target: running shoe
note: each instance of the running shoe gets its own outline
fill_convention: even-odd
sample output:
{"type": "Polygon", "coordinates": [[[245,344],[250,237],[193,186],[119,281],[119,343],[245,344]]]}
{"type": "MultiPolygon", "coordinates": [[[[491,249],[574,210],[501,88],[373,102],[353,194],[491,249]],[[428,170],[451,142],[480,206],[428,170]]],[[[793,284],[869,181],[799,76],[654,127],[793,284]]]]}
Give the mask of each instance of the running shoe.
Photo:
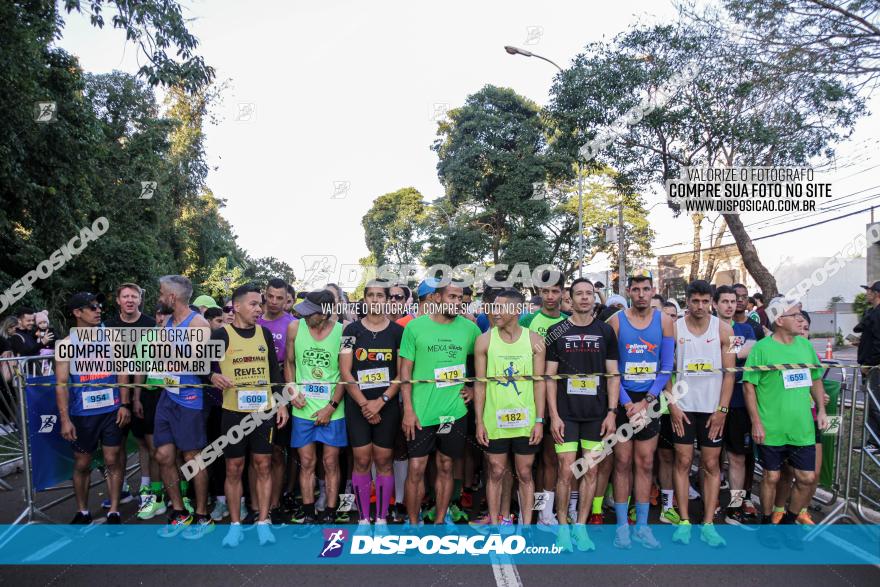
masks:
{"type": "Polygon", "coordinates": [[[635,525],[637,520],[637,516],[635,506],[631,505],[628,510],[628,525],[635,525]]]}
{"type": "Polygon", "coordinates": [[[673,508],[667,508],[662,511],[659,517],[659,521],[666,524],[677,525],[680,523],[681,519],[677,511],[673,508]]]}
{"type": "Polygon", "coordinates": [[[659,501],[660,491],[659,487],[655,484],[652,484],[650,496],[649,501],[651,506],[655,506],[659,505],[659,501]]]}
{"type": "Polygon", "coordinates": [[[209,516],[215,521],[220,521],[230,515],[229,512],[228,506],[225,501],[220,501],[216,501],[212,510],[209,516]]]}
{"type": "Polygon", "coordinates": [[[357,524],[357,528],[354,530],[354,534],[360,536],[367,536],[371,535],[372,528],[369,520],[364,519],[360,519],[357,524]]]}
{"type": "Polygon", "coordinates": [[[457,530],[455,523],[450,512],[448,510],[445,516],[444,521],[445,532],[448,534],[455,534],[457,530]]]}
{"type": "Polygon", "coordinates": [[[688,490],[688,499],[691,500],[696,500],[701,498],[701,494],[691,485],[689,483],[688,490]]]}
{"type": "Polygon", "coordinates": [[[700,536],[700,540],[709,546],[715,548],[726,546],[726,542],[718,533],[712,523],[704,523],[701,528],[700,536]]]}
{"type": "Polygon", "coordinates": [[[688,545],[691,538],[692,526],[689,520],[681,520],[672,536],[672,541],[679,544],[688,545]]]}
{"type": "Polygon", "coordinates": [[[582,552],[593,551],[596,549],[595,545],[590,538],[588,534],[586,524],[574,524],[571,537],[575,547],[582,552]]]}
{"type": "Polygon", "coordinates": [[[562,551],[573,552],[574,548],[572,542],[570,525],[563,524],[558,526],[556,537],[556,546],[560,548],[562,551]]]}
{"type": "Polygon", "coordinates": [[[259,521],[256,525],[257,533],[260,546],[264,546],[267,544],[274,544],[276,540],[271,528],[269,521],[259,521]]]}
{"type": "Polygon", "coordinates": [[[402,504],[395,504],[391,511],[391,521],[396,524],[402,524],[406,520],[407,516],[405,506],[402,504]]]}
{"type": "Polygon", "coordinates": [[[803,511],[796,517],[796,523],[802,525],[810,526],[815,525],[815,523],[811,516],[811,514],[807,511],[803,511]]]}
{"type": "Polygon", "coordinates": [[[778,525],[781,521],[784,516],[784,512],[778,511],[773,511],[771,514],[771,523],[775,525],[778,525]]]}
{"type": "Polygon", "coordinates": [[[70,524],[81,525],[87,525],[92,524],[92,517],[90,513],[77,512],[70,524]]]}
{"type": "Polygon", "coordinates": [[[138,508],[140,509],[143,505],[148,495],[152,495],[152,492],[149,486],[149,484],[145,484],[140,488],[138,496],[138,508]]]}
{"type": "Polygon", "coordinates": [[[240,524],[230,524],[228,532],[222,541],[222,546],[233,548],[238,546],[244,540],[244,534],[240,524]]]}
{"type": "MultiPolygon", "coordinates": [[[[126,504],[132,502],[134,499],[127,484],[123,488],[120,497],[119,504],[126,504]]],[[[111,506],[111,500],[108,498],[102,501],[101,505],[103,509],[109,509],[111,506]]]]}
{"type": "MultiPolygon", "coordinates": [[[[293,523],[299,525],[313,525],[318,523],[318,515],[308,514],[302,512],[299,518],[294,517],[293,523]]],[[[296,516],[296,514],[293,515],[296,516]]]]}
{"type": "Polygon", "coordinates": [[[334,515],[334,522],[337,524],[347,524],[351,523],[351,516],[349,512],[342,512],[336,511],[334,515]]]}
{"type": "Polygon", "coordinates": [[[474,491],[466,488],[462,490],[461,498],[460,499],[461,507],[465,509],[469,509],[473,507],[473,497],[474,491]]]}
{"type": "Polygon", "coordinates": [[[157,535],[163,538],[168,538],[175,537],[188,527],[193,521],[193,516],[185,511],[181,512],[177,512],[173,517],[169,519],[168,523],[159,528],[157,535]]]}
{"type": "Polygon", "coordinates": [[[288,518],[283,510],[280,506],[270,510],[270,520],[273,525],[282,525],[287,522],[288,518]]]}
{"type": "Polygon", "coordinates": [[[289,519],[291,524],[302,524],[305,515],[304,511],[301,507],[297,506],[293,510],[289,519]]]}
{"type": "Polygon", "coordinates": [[[211,516],[206,516],[196,515],[194,521],[182,533],[182,538],[189,540],[197,540],[214,531],[216,526],[211,516]]]}
{"type": "Polygon", "coordinates": [[[452,517],[455,523],[467,523],[469,519],[468,514],[461,509],[457,504],[453,503],[449,506],[448,510],[452,517]]]}
{"type": "Polygon", "coordinates": [[[147,520],[159,515],[166,514],[167,508],[163,500],[157,495],[151,493],[144,496],[144,500],[137,513],[137,517],[142,520],[147,520]]]}
{"type": "Polygon", "coordinates": [[[297,506],[296,499],[293,493],[287,492],[283,494],[281,501],[281,508],[284,512],[288,514],[292,514],[294,510],[297,506]]]}
{"type": "Polygon", "coordinates": [[[422,517],[423,521],[427,523],[434,523],[436,516],[436,508],[437,507],[433,506],[423,512],[422,517]]]}
{"type": "Polygon", "coordinates": [[[105,525],[110,527],[105,534],[107,536],[117,536],[123,533],[121,525],[121,516],[119,512],[112,512],[107,514],[106,521],[105,525]]]}
{"type": "Polygon", "coordinates": [[[321,512],[317,514],[318,524],[330,525],[333,524],[336,516],[336,512],[326,509],[321,512]]]}
{"type": "Polygon", "coordinates": [[[489,515],[485,515],[479,517],[476,519],[469,522],[470,526],[477,528],[489,527],[495,525],[490,516],[489,515]]]}
{"type": "Polygon", "coordinates": [[[640,544],[645,548],[651,550],[655,550],[661,548],[661,545],[654,536],[650,527],[646,525],[644,526],[638,526],[633,530],[632,539],[640,544]]]}
{"type": "Polygon", "coordinates": [[[604,525],[604,515],[601,513],[594,513],[589,516],[588,522],[589,525],[604,525]]]}
{"type": "Polygon", "coordinates": [[[183,503],[185,508],[190,515],[194,514],[194,507],[191,502],[190,498],[186,497],[183,497],[183,503]]]}
{"type": "Polygon", "coordinates": [[[756,523],[758,519],[758,512],[756,507],[751,500],[744,500],[742,507],[744,514],[745,519],[749,521],[749,523],[756,523]]]}
{"type": "Polygon", "coordinates": [[[499,523],[499,530],[501,534],[511,534],[515,531],[516,525],[514,521],[512,515],[510,518],[506,518],[502,517],[499,523]]]}
{"type": "Polygon", "coordinates": [[[243,501],[240,503],[239,514],[239,519],[242,521],[246,519],[249,514],[249,513],[248,509],[246,505],[243,501]]]}
{"type": "Polygon", "coordinates": [[[623,525],[621,526],[617,526],[615,536],[613,543],[616,548],[623,549],[627,549],[631,548],[630,529],[628,525],[623,525]]]}
{"type": "Polygon", "coordinates": [[[753,525],[747,518],[743,506],[741,506],[734,508],[727,507],[725,517],[725,523],[742,527],[742,528],[750,531],[755,529],[750,527],[753,525]]]}

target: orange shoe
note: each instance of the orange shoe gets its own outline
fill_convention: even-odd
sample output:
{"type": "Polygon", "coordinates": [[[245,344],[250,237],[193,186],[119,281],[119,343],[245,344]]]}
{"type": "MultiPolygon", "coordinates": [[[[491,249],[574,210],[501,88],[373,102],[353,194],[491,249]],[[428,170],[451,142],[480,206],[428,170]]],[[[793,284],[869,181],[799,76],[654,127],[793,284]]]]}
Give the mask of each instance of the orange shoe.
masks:
{"type": "Polygon", "coordinates": [[[657,507],[660,494],[659,486],[655,485],[652,485],[651,489],[650,500],[650,505],[657,507]]]}
{"type": "Polygon", "coordinates": [[[779,524],[784,516],[784,512],[781,512],[773,511],[771,515],[771,523],[774,524],[779,524]]]}
{"type": "Polygon", "coordinates": [[[796,519],[796,523],[802,525],[806,525],[810,526],[815,524],[809,512],[807,511],[802,511],[796,519]]]}
{"type": "Polygon", "coordinates": [[[604,524],[604,518],[603,514],[599,513],[594,513],[589,516],[588,524],[593,525],[600,525],[604,524]]]}

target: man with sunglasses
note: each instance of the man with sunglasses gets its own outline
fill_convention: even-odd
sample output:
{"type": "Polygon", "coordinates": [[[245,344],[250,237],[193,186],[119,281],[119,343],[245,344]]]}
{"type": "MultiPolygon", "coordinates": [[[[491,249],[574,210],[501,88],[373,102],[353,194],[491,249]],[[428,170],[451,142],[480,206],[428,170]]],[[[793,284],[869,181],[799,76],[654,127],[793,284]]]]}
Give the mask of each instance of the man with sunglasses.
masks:
{"type": "MultiPolygon", "coordinates": [[[[74,453],[73,486],[78,508],[72,524],[90,524],[92,520],[88,507],[89,481],[93,454],[101,444],[106,473],[108,494],[111,501],[106,523],[110,525],[121,525],[121,517],[118,509],[123,476],[120,457],[124,429],[131,419],[128,388],[116,387],[117,377],[108,373],[86,373],[72,374],[70,361],[55,361],[56,382],[56,398],[62,437],[71,443],[74,453]]],[[[66,307],[69,314],[74,319],[76,328],[96,328],[101,326],[101,305],[94,294],[81,292],[70,297],[66,307]]],[[[71,336],[64,341],[71,341],[71,336]]]]}
{"type": "MultiPolygon", "coordinates": [[[[746,371],[743,376],[745,402],[752,422],[752,438],[758,446],[759,456],[764,471],[761,488],[762,524],[771,524],[776,487],[783,463],[787,462],[794,471],[796,483],[791,495],[790,508],[782,517],[781,524],[794,524],[801,510],[810,501],[810,489],[815,480],[815,429],[811,407],[811,397],[817,408],[816,423],[821,431],[827,428],[821,367],[812,344],[799,334],[804,329],[800,303],[793,299],[777,298],[768,303],[767,314],[774,333],[755,344],[746,362],[746,367],[788,364],[814,364],[817,368],[791,368],[768,371],[746,371]]],[[[763,534],[761,538],[770,546],[779,547],[776,536],[763,534]]],[[[792,536],[785,534],[786,540],[792,540],[792,536]]]]}

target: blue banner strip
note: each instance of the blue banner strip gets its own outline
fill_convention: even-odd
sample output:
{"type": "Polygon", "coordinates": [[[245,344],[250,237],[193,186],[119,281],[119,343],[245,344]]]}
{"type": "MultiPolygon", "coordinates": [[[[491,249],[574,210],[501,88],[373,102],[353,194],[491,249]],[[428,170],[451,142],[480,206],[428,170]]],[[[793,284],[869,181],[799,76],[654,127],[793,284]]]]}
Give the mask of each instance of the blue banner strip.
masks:
{"type": "Polygon", "coordinates": [[[445,564],[588,565],[718,565],[741,564],[780,565],[880,565],[880,525],[836,525],[805,541],[809,529],[802,526],[753,526],[749,530],[734,526],[716,526],[726,545],[712,548],[701,540],[701,526],[693,525],[688,546],[672,541],[677,527],[659,525],[650,527],[661,548],[652,551],[634,540],[629,550],[614,547],[615,526],[588,526],[595,551],[559,552],[556,534],[531,527],[501,531],[497,528],[477,530],[468,526],[407,528],[395,525],[387,526],[388,536],[377,535],[370,529],[357,526],[294,526],[272,527],[275,542],[260,547],[256,529],[246,525],[241,543],[235,548],[224,547],[221,542],[231,526],[218,524],[213,532],[191,541],[182,534],[169,538],[159,537],[162,526],[145,524],[114,526],[103,524],[80,526],[35,524],[27,526],[0,526],[0,564],[69,565],[123,564],[128,565],[153,564],[184,565],[273,564],[284,565],[445,564]]]}

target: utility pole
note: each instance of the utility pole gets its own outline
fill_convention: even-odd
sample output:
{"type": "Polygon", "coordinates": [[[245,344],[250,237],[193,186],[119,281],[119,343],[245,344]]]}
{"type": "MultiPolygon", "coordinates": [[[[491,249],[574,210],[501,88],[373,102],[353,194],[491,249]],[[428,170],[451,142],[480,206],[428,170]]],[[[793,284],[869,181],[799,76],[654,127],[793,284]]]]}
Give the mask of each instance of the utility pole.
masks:
{"type": "Polygon", "coordinates": [[[620,295],[624,295],[626,287],[625,258],[625,245],[623,211],[624,202],[623,199],[622,193],[618,209],[618,266],[619,276],[618,280],[619,286],[619,291],[620,295]]]}

